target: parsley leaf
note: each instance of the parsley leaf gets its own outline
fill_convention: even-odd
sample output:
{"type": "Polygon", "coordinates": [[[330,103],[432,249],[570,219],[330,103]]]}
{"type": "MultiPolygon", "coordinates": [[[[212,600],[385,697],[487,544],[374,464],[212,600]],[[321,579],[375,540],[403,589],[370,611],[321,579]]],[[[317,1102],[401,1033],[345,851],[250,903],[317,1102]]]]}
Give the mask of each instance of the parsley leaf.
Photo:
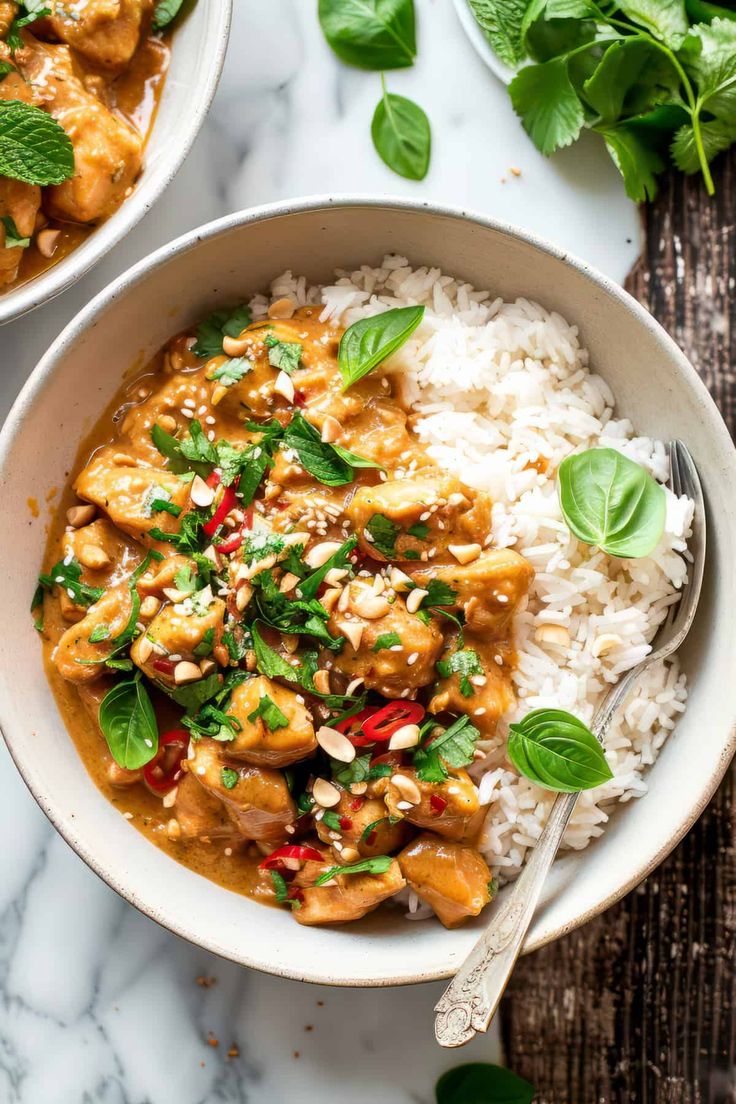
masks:
{"type": "Polygon", "coordinates": [[[431,783],[442,783],[448,776],[447,766],[455,768],[465,767],[473,761],[475,746],[481,734],[464,714],[455,720],[445,731],[436,736],[432,735],[436,727],[433,720],[427,724],[429,740],[422,743],[415,752],[413,762],[419,780],[431,783]]]}
{"type": "Polygon", "coordinates": [[[253,724],[258,718],[262,719],[267,728],[272,732],[287,726],[289,722],[288,718],[268,695],[263,695],[260,699],[257,708],[248,715],[248,720],[253,724]]]}
{"type": "Polygon", "coordinates": [[[469,677],[477,675],[483,675],[484,669],[477,652],[472,649],[467,648],[455,652],[446,660],[438,661],[436,665],[438,673],[444,678],[450,678],[454,673],[459,676],[460,691],[463,697],[470,697],[475,693],[469,677]]]}

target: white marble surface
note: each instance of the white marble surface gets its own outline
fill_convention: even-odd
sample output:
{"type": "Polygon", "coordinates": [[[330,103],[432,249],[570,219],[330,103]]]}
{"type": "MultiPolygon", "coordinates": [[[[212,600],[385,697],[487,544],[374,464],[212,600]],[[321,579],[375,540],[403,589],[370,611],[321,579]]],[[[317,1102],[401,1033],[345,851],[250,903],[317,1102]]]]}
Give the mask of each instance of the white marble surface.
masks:
{"type": "MultiPolygon", "coordinates": [[[[0,1104],[277,1104],[298,1095],[305,1103],[336,1104],[349,1096],[353,1104],[430,1102],[436,1075],[459,1059],[433,1045],[431,1009],[442,987],[356,992],[320,989],[252,974],[183,943],[134,911],[95,877],[54,833],[29,796],[3,748],[0,752],[0,834],[5,842],[0,880],[0,1104]],[[197,976],[218,978],[210,989],[196,985],[197,976]],[[226,1057],[232,1042],[240,1047],[240,1058],[226,1057]],[[221,1041],[217,1049],[206,1042],[209,1031],[221,1041]]],[[[635,258],[639,231],[636,211],[625,199],[616,172],[595,142],[584,142],[548,163],[528,143],[501,88],[465,39],[450,0],[418,0],[420,59],[413,70],[389,76],[389,86],[420,101],[432,119],[434,144],[431,173],[422,185],[399,180],[378,161],[369,141],[369,122],[378,94],[378,77],[340,67],[321,38],[312,0],[235,0],[236,15],[226,69],[209,121],[174,185],[124,245],[67,295],[0,332],[0,412],[4,415],[41,353],[85,301],[125,267],[174,235],[227,211],[293,195],[342,191],[405,194],[451,202],[518,223],[561,244],[621,280],[635,258]]],[[[463,1059],[499,1059],[499,1042],[493,1034],[462,1053],[463,1059]]]]}

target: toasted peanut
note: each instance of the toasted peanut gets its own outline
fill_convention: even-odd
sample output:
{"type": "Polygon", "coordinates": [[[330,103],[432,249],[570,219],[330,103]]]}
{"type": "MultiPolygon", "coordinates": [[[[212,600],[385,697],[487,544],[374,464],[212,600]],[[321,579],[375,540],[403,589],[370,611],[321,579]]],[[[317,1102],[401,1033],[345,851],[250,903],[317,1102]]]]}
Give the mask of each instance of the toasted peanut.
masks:
{"type": "Polygon", "coordinates": [[[393,589],[397,591],[404,591],[413,585],[411,578],[397,567],[392,567],[390,575],[390,584],[393,589]]]}
{"type": "Polygon", "coordinates": [[[326,591],[318,600],[323,607],[328,613],[332,612],[338,600],[343,593],[339,588],[326,591]]]}
{"type": "Polygon", "coordinates": [[[149,619],[155,616],[161,605],[160,601],[153,595],[148,595],[142,600],[140,608],[140,616],[146,619],[149,619]]]}
{"type": "Polygon", "coordinates": [[[251,650],[246,651],[245,661],[246,669],[250,672],[254,672],[257,667],[257,658],[255,652],[251,650]]]}
{"type": "Polygon", "coordinates": [[[360,859],[360,854],[358,850],[351,846],[345,845],[340,852],[340,859],[346,864],[355,862],[360,859]]]}
{"type": "Polygon", "coordinates": [[[296,306],[292,300],[285,297],[276,300],[268,308],[268,316],[273,319],[290,319],[295,314],[296,306]]]}
{"type": "Polygon", "coordinates": [[[163,593],[171,602],[176,603],[182,602],[189,596],[189,592],[180,590],[175,587],[163,587],[163,593]]]}
{"type": "Polygon", "coordinates": [[[481,545],[476,543],[462,545],[450,544],[448,547],[450,552],[459,563],[464,565],[477,560],[482,551],[481,545]]]}
{"type": "Polygon", "coordinates": [[[190,498],[194,505],[203,508],[209,507],[214,500],[215,494],[215,489],[207,484],[199,475],[195,475],[190,486],[190,498]]]}
{"type": "Polygon", "coordinates": [[[363,623],[344,621],[338,622],[338,630],[350,643],[356,652],[360,646],[365,627],[363,623]]]}
{"type": "Polygon", "coordinates": [[[340,800],[340,793],[339,789],[326,779],[321,778],[317,778],[314,783],[312,791],[312,796],[317,803],[324,808],[329,808],[338,804],[340,800]]]}
{"type": "Polygon", "coordinates": [[[137,649],[138,651],[138,658],[141,663],[146,663],[154,651],[153,644],[148,637],[144,635],[139,640],[137,649]]]}
{"type": "Polygon", "coordinates": [[[571,642],[570,634],[566,627],[561,625],[544,623],[536,628],[535,633],[535,640],[541,644],[549,644],[561,647],[569,647],[571,642]]]}
{"type": "Polygon", "coordinates": [[[288,402],[293,402],[295,395],[295,390],[293,382],[287,373],[282,370],[278,374],[274,384],[274,393],[281,395],[288,402]]]}
{"type": "Polygon", "coordinates": [[[220,666],[227,666],[230,658],[229,652],[226,646],[221,643],[213,645],[213,655],[215,659],[220,666]]]}
{"type": "Polygon", "coordinates": [[[166,829],[166,833],[168,838],[173,841],[181,839],[181,828],[177,818],[172,818],[167,822],[166,829]]]}
{"type": "Polygon", "coordinates": [[[605,655],[622,643],[622,639],[619,635],[611,633],[605,633],[597,637],[591,648],[592,654],[597,658],[605,655]]]}
{"type": "Polygon", "coordinates": [[[78,560],[83,566],[92,570],[99,570],[109,565],[111,561],[109,556],[102,548],[97,545],[91,544],[84,544],[78,552],[78,560]]]}
{"type": "Polygon", "coordinates": [[[253,594],[253,588],[246,583],[241,585],[236,592],[235,604],[238,611],[241,612],[248,606],[253,594]]]}
{"type": "Polygon", "coordinates": [[[321,440],[326,443],[332,443],[339,439],[342,432],[342,428],[338,420],[331,415],[326,415],[323,421],[321,436],[321,440]]]}
{"type": "Polygon", "coordinates": [[[328,726],[321,726],[316,733],[316,738],[318,743],[328,755],[341,762],[349,763],[355,758],[356,750],[354,746],[347,737],[335,729],[328,726]]]}
{"type": "Polygon", "coordinates": [[[287,572],[281,579],[279,583],[279,591],[282,593],[287,593],[293,590],[300,581],[298,576],[292,573],[287,572]]]}
{"type": "Polygon", "coordinates": [[[394,774],[391,778],[391,782],[399,792],[404,801],[408,802],[412,805],[418,805],[421,801],[421,793],[415,781],[411,778],[405,775],[399,774],[394,774]]]}
{"type": "Polygon", "coordinates": [[[36,235],[36,246],[41,255],[50,259],[54,254],[58,246],[59,240],[61,233],[61,229],[43,229],[36,235]]]}
{"type": "Polygon", "coordinates": [[[342,547],[339,541],[324,541],[315,545],[308,551],[304,557],[305,562],[311,569],[316,569],[322,566],[342,547]]]}
{"type": "Polygon", "coordinates": [[[406,608],[409,613],[417,613],[422,601],[428,594],[427,590],[419,588],[411,590],[406,599],[406,608]]]}
{"type": "Polygon", "coordinates": [[[390,610],[390,605],[386,598],[381,595],[376,595],[370,590],[366,589],[354,598],[351,594],[350,601],[350,606],[355,614],[369,620],[374,620],[385,616],[390,610]]]}
{"type": "Polygon", "coordinates": [[[157,423],[161,429],[170,434],[173,434],[177,428],[177,421],[173,416],[166,414],[160,414],[157,419],[157,423]]]}
{"type": "Polygon", "coordinates": [[[211,674],[217,669],[217,664],[210,658],[208,657],[201,660],[199,664],[202,675],[206,677],[211,674]]]}
{"type": "Polygon", "coordinates": [[[66,516],[68,524],[74,528],[80,528],[92,522],[96,514],[96,506],[89,504],[73,506],[67,511],[66,516]]]}
{"type": "Polygon", "coordinates": [[[389,743],[389,750],[399,750],[417,746],[420,736],[420,728],[415,724],[407,724],[395,731],[390,738],[389,743]]]}
{"type": "Polygon", "coordinates": [[[330,689],[329,672],[325,669],[320,669],[315,674],[313,680],[315,687],[320,694],[330,694],[330,689]]]}
{"type": "Polygon", "coordinates": [[[226,335],[223,339],[222,345],[225,353],[229,357],[240,357],[252,346],[252,337],[244,335],[234,338],[226,335]]]}
{"type": "Polygon", "coordinates": [[[174,671],[174,680],[177,685],[184,685],[201,679],[202,675],[199,665],[189,661],[181,661],[176,664],[174,671]]]}
{"type": "Polygon", "coordinates": [[[285,651],[289,654],[294,654],[298,648],[299,640],[298,636],[294,634],[284,634],[282,637],[282,643],[285,651]]]}

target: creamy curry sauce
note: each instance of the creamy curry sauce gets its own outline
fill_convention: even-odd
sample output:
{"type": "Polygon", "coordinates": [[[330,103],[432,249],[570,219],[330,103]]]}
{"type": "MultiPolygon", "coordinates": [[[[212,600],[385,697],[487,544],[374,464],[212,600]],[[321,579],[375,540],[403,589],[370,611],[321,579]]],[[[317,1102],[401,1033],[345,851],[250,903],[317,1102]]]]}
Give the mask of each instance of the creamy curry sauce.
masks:
{"type": "Polygon", "coordinates": [[[319,924],[357,919],[409,884],[448,927],[480,912],[493,895],[490,871],[475,845],[485,814],[466,768],[512,702],[512,615],[525,599],[533,571],[521,555],[490,547],[491,500],[438,469],[412,430],[394,378],[378,369],[343,391],[337,361],[340,331],[318,321],[319,308],[296,309],[285,300],[271,306],[271,317],[224,337],[222,354],[200,357],[193,332],[175,337],[141,376],[127,386],[85,442],[49,539],[45,570],[64,561],[92,591],[81,596],[53,571],[46,577],[41,614],[46,665],[64,720],[95,783],[131,823],[174,858],[228,888],[289,908],[300,923],[319,924]],[[159,734],[179,731],[179,739],[142,768],[127,770],[114,760],[98,723],[98,706],[111,687],[141,671],[156,714],[159,734]],[[189,720],[174,700],[208,682],[238,684],[217,701],[218,714],[189,702],[189,720]],[[133,593],[137,594],[134,639],[115,653],[114,640],[130,628],[133,593]],[[103,663],[109,657],[132,661],[132,672],[112,669],[103,663]],[[369,868],[344,875],[331,869],[366,861],[369,868]],[[455,731],[457,739],[432,753],[432,741],[455,731]],[[172,455],[172,440],[202,462],[172,455]],[[224,488],[233,459],[238,476],[224,488]],[[195,533],[189,548],[180,535],[195,533]]]}
{"type": "Polygon", "coordinates": [[[12,53],[5,41],[19,4],[0,0],[0,60],[15,67],[0,82],[0,100],[20,100],[45,110],[62,125],[71,138],[75,156],[75,176],[61,185],[42,188],[0,176],[0,218],[10,218],[21,236],[31,238],[29,247],[6,247],[7,229],[0,221],[0,293],[7,292],[35,278],[67,256],[120,207],[132,191],[141,170],[145,145],[154,121],[169,62],[171,36],[151,31],[153,0],[76,0],[73,17],[67,17],[64,5],[50,0],[53,16],[37,20],[20,33],[24,45],[12,53]]]}

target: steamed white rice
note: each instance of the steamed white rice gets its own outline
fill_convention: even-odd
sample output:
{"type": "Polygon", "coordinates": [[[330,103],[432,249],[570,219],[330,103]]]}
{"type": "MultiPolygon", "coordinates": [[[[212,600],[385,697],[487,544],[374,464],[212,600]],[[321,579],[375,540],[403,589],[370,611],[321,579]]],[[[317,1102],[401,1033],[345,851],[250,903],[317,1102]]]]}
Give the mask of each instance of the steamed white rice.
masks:
{"type": "MultiPolygon", "coordinates": [[[[517,775],[504,754],[508,723],[541,706],[567,709],[589,724],[608,686],[651,651],[651,640],[686,579],[692,503],[667,491],[667,523],[660,545],[649,559],[618,560],[575,540],[565,525],[558,502],[556,472],[562,459],[575,450],[611,446],[644,466],[661,482],[669,476],[664,443],[636,435],[631,422],[614,417],[614,397],[605,382],[591,371],[576,327],[532,301],[503,302],[441,273],[439,269],[412,268],[404,257],[386,256],[381,267],[337,273],[334,285],[314,289],[288,271],[272,283],[272,299],[287,296],[299,304],[324,303],[321,318],[345,325],[391,307],[425,304],[423,325],[385,367],[402,376],[405,396],[416,414],[415,428],[434,460],[493,497],[493,543],[513,548],[529,559],[536,573],[527,608],[518,615],[514,633],[519,662],[514,676],[517,704],[494,738],[480,745],[487,755],[472,768],[488,811],[480,843],[491,868],[504,880],[515,877],[540,834],[555,796],[517,775]],[[562,643],[544,639],[544,625],[560,626],[562,643]]],[[[646,793],[645,775],[686,705],[686,684],[676,659],[649,667],[608,732],[605,749],[614,777],[609,783],[580,795],[564,843],[579,850],[602,832],[614,804],[646,793]]],[[[409,893],[409,916],[419,920],[432,912],[409,893]]],[[[258,296],[252,304],[256,318],[265,314],[269,300],[258,296]]]]}

